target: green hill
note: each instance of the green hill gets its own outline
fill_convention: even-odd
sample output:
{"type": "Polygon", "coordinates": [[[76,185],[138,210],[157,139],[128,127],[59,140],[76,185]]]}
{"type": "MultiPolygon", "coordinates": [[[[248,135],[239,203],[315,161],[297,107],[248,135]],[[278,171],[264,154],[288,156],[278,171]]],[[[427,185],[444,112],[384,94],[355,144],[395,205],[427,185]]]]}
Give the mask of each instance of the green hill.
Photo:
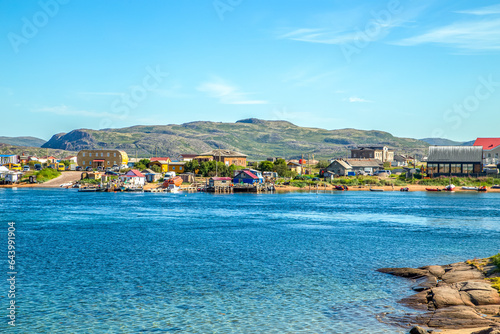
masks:
{"type": "Polygon", "coordinates": [[[42,139],[34,137],[10,137],[0,136],[0,143],[18,146],[40,147],[46,142],[46,141],[42,139]]]}
{"type": "Polygon", "coordinates": [[[361,144],[382,144],[393,148],[400,153],[409,153],[413,152],[424,153],[429,145],[425,142],[414,139],[395,137],[389,133],[381,131],[367,131],[352,129],[329,130],[314,128],[300,127],[286,121],[269,121],[257,119],[247,119],[231,123],[210,122],[202,121],[182,124],[142,126],[136,126],[118,129],[106,129],[100,130],[80,129],[65,133],[56,134],[46,143],[41,147],[77,151],[83,149],[101,149],[108,148],[125,150],[130,156],[149,157],[155,154],[161,156],[165,155],[175,157],[183,153],[199,153],[216,148],[222,148],[236,150],[249,155],[249,159],[264,159],[268,157],[282,156],[287,158],[297,158],[302,155],[313,154],[318,159],[347,156],[349,149],[361,144]]]}
{"type": "Polygon", "coordinates": [[[76,155],[77,152],[70,151],[59,149],[50,149],[37,147],[19,146],[4,144],[0,143],[0,154],[13,154],[20,155],[24,154],[30,156],[35,156],[40,157],[50,155],[48,156],[53,156],[57,158],[63,158],[72,155],[76,155]]]}

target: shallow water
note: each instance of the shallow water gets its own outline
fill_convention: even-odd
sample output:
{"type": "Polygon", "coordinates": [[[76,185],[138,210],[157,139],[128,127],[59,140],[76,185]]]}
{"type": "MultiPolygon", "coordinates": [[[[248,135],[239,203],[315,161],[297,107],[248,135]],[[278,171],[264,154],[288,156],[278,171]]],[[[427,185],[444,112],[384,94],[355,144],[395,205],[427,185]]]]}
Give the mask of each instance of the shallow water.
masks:
{"type": "MultiPolygon", "coordinates": [[[[397,304],[396,300],[411,294],[409,281],[376,272],[378,267],[444,264],[495,254],[500,250],[500,195],[493,194],[369,192],[297,193],[266,195],[244,194],[227,195],[151,193],[78,193],[73,190],[49,189],[0,189],[1,222],[0,233],[6,245],[7,221],[16,221],[18,271],[16,301],[19,307],[15,329],[9,327],[3,313],[0,332],[25,333],[131,333],[154,332],[195,333],[405,333],[404,329],[387,325],[377,320],[377,316],[385,313],[396,314],[410,311],[397,304]]],[[[0,292],[1,310],[6,314],[8,285],[4,284],[0,292]]],[[[8,270],[5,255],[1,263],[5,277],[8,270]]]]}

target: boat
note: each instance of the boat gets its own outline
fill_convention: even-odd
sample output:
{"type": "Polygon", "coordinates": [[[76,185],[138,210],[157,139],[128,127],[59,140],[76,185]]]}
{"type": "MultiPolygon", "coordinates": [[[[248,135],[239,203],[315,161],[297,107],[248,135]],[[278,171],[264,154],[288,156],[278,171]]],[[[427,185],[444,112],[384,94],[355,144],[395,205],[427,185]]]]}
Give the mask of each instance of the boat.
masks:
{"type": "Polygon", "coordinates": [[[400,188],[400,191],[403,192],[408,192],[409,190],[409,188],[407,187],[404,187],[400,188]]]}
{"type": "Polygon", "coordinates": [[[477,187],[473,187],[463,186],[462,189],[465,190],[474,190],[476,191],[480,189],[477,187]]]}
{"type": "Polygon", "coordinates": [[[445,191],[454,191],[455,187],[455,185],[451,184],[450,184],[443,189],[445,191]]]}
{"type": "Polygon", "coordinates": [[[178,193],[180,189],[180,187],[179,187],[174,184],[169,184],[166,190],[168,192],[174,193],[178,193]]]}
{"type": "Polygon", "coordinates": [[[500,189],[500,185],[494,185],[490,188],[495,189],[500,189]]]}
{"type": "Polygon", "coordinates": [[[427,192],[428,191],[434,192],[438,192],[442,191],[441,189],[437,188],[425,188],[427,192]]]}
{"type": "Polygon", "coordinates": [[[370,191],[383,192],[384,190],[385,189],[380,189],[370,188],[370,191]]]}
{"type": "Polygon", "coordinates": [[[349,190],[347,186],[345,185],[336,185],[335,188],[337,190],[341,190],[341,191],[345,190],[349,190]]]}
{"type": "Polygon", "coordinates": [[[74,184],[71,182],[66,182],[68,183],[64,183],[59,186],[61,187],[70,187],[74,184]]]}
{"type": "Polygon", "coordinates": [[[78,192],[96,192],[98,189],[94,187],[82,187],[78,189],[78,192]]]}
{"type": "Polygon", "coordinates": [[[175,185],[177,187],[181,187],[179,186],[183,183],[183,179],[179,176],[175,176],[175,177],[167,179],[163,182],[163,185],[166,189],[171,184],[175,185]]]}
{"type": "Polygon", "coordinates": [[[481,192],[486,192],[487,191],[487,187],[485,186],[483,186],[477,189],[477,190],[481,192]]]}

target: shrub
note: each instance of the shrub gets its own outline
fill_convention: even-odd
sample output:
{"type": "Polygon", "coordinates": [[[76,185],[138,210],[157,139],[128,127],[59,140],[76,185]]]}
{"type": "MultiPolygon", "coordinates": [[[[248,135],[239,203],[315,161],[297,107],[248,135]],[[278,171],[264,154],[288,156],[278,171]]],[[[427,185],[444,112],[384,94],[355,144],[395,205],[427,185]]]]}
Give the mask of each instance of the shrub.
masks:
{"type": "Polygon", "coordinates": [[[55,178],[61,174],[60,172],[54,169],[49,168],[45,168],[35,174],[38,182],[42,183],[50,180],[55,178]]]}

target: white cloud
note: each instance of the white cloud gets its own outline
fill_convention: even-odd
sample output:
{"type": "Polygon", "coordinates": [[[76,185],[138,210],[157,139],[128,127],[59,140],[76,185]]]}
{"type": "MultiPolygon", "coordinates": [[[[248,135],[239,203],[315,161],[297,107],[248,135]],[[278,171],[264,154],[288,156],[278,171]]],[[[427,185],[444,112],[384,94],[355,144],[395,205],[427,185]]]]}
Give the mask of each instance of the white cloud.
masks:
{"type": "Polygon", "coordinates": [[[438,28],[421,35],[405,39],[396,43],[398,45],[411,46],[429,43],[433,43],[455,47],[461,49],[472,50],[477,51],[500,50],[500,17],[495,19],[468,21],[455,23],[442,27],[438,28]]]}
{"type": "Polygon", "coordinates": [[[493,6],[488,6],[474,9],[459,11],[455,12],[458,13],[476,15],[485,15],[500,14],[500,5],[491,5],[493,6]]]}
{"type": "Polygon", "coordinates": [[[351,103],[373,103],[373,101],[369,100],[368,100],[354,96],[352,96],[348,98],[348,101],[351,103]]]}
{"type": "Polygon", "coordinates": [[[268,102],[264,100],[256,100],[250,99],[246,96],[253,94],[251,93],[245,93],[240,91],[237,87],[229,85],[222,80],[218,79],[212,82],[207,82],[203,83],[197,87],[197,91],[198,90],[205,93],[210,97],[218,99],[220,103],[225,104],[236,104],[240,105],[245,104],[249,105],[260,104],[267,104],[268,102]]]}
{"type": "Polygon", "coordinates": [[[104,118],[102,117],[119,119],[121,116],[116,114],[105,112],[98,112],[83,110],[76,110],[64,105],[59,105],[61,106],[45,107],[30,110],[31,112],[38,113],[47,113],[54,114],[62,116],[76,116],[96,118],[104,118]]]}

